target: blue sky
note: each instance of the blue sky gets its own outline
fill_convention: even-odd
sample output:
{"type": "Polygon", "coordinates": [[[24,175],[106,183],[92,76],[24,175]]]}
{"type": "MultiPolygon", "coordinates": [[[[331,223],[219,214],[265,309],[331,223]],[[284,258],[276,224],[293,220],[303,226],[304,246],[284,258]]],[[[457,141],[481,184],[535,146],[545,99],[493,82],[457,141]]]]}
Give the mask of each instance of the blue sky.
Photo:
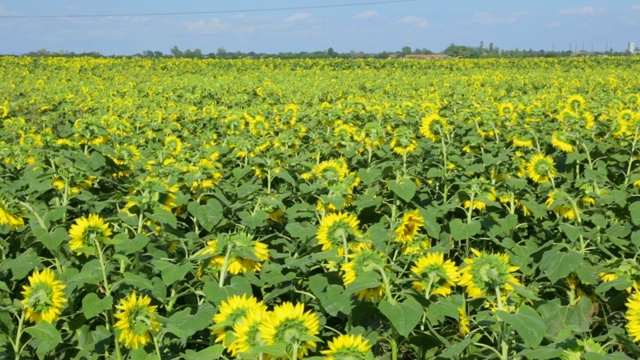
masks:
{"type": "Polygon", "coordinates": [[[174,1],[113,0],[99,2],[82,0],[0,0],[0,54],[18,54],[39,50],[84,52],[97,51],[105,55],[127,55],[155,49],[167,53],[175,45],[182,50],[199,48],[206,54],[222,48],[228,51],[252,51],[269,53],[325,50],[332,46],[338,52],[361,51],[368,52],[395,51],[407,46],[439,52],[451,44],[478,46],[482,40],[486,48],[491,43],[502,49],[566,50],[570,48],[603,51],[606,47],[624,51],[630,40],[640,44],[640,0],[591,1],[561,0],[516,1],[496,0],[475,1],[451,0],[444,1],[424,0],[378,3],[374,0],[279,0],[263,1],[255,0],[221,1],[188,0],[174,1]],[[14,16],[51,15],[84,15],[143,14],[129,17],[116,16],[52,18],[26,18],[14,16]],[[155,16],[145,14],[185,12],[214,12],[199,14],[155,16]],[[257,9],[272,9],[265,11],[250,11],[257,9]]]}

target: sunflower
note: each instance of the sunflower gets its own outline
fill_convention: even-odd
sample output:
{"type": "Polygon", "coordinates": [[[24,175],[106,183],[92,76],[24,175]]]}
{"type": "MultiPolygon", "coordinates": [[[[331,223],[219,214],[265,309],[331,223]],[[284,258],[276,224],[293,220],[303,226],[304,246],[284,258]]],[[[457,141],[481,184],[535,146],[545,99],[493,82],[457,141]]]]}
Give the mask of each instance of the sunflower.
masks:
{"type": "Polygon", "coordinates": [[[422,118],[421,125],[419,130],[422,135],[428,139],[434,142],[438,141],[442,135],[448,131],[448,125],[446,120],[438,115],[439,114],[429,114],[422,118]]]}
{"type": "Polygon", "coordinates": [[[145,295],[139,295],[139,297],[134,290],[115,307],[120,311],[114,315],[119,320],[115,323],[114,327],[121,330],[118,340],[124,342],[125,346],[131,349],[136,349],[147,344],[151,341],[150,331],[159,331],[160,324],[157,320],[156,311],[156,306],[150,306],[151,298],[145,295]]]}
{"type": "Polygon", "coordinates": [[[285,302],[280,305],[277,305],[270,314],[259,326],[261,337],[268,345],[283,344],[287,346],[287,353],[291,354],[297,350],[296,357],[301,358],[307,355],[308,351],[316,348],[315,337],[319,332],[320,324],[318,315],[312,311],[305,312],[303,303],[294,304],[290,302],[285,302]]]}
{"type": "Polygon", "coordinates": [[[460,276],[458,267],[450,260],[444,260],[444,253],[435,252],[429,253],[417,260],[411,271],[418,280],[413,282],[413,288],[421,292],[425,292],[428,298],[431,294],[435,295],[446,296],[451,295],[452,289],[458,281],[460,276]]]}
{"type": "Polygon", "coordinates": [[[173,135],[170,135],[165,138],[164,143],[164,148],[167,153],[172,155],[174,156],[178,155],[182,151],[183,145],[182,141],[177,136],[173,135]]]}
{"type": "Polygon", "coordinates": [[[35,272],[28,278],[29,282],[29,286],[24,285],[22,294],[24,298],[21,302],[26,311],[26,318],[30,321],[37,323],[41,320],[51,323],[55,321],[59,316],[67,300],[64,296],[63,290],[66,286],[61,281],[56,279],[54,272],[50,269],[45,269],[39,272],[35,272]]]}
{"type": "Polygon", "coordinates": [[[507,103],[502,103],[498,104],[498,112],[501,117],[512,118],[515,114],[515,107],[513,104],[506,102],[507,103]]]}
{"type": "Polygon", "coordinates": [[[514,147],[522,147],[529,148],[533,147],[533,140],[529,138],[524,137],[512,136],[511,141],[514,147]]]}
{"type": "Polygon", "coordinates": [[[552,211],[557,213],[566,219],[571,220],[575,219],[577,216],[576,209],[572,206],[567,205],[568,195],[563,191],[557,189],[550,192],[545,203],[545,204],[549,210],[553,206],[552,211]],[[553,205],[559,199],[562,203],[554,206],[553,205]]]}
{"type": "MultiPolygon", "coordinates": [[[[241,233],[228,236],[225,249],[230,252],[227,261],[227,271],[231,274],[238,274],[250,272],[257,272],[261,270],[262,262],[269,260],[269,251],[268,246],[264,243],[257,241],[247,234],[241,233]],[[231,249],[227,248],[231,245],[231,249]]],[[[217,268],[223,268],[225,261],[225,255],[218,255],[211,259],[210,266],[217,268]]]]}
{"type": "Polygon", "coordinates": [[[24,220],[22,217],[22,210],[18,207],[16,202],[10,201],[4,196],[0,193],[0,225],[8,225],[12,230],[16,230],[24,226],[24,220]]]}
{"type": "Polygon", "coordinates": [[[551,178],[555,177],[556,173],[555,164],[554,160],[549,156],[542,154],[533,155],[531,159],[527,165],[527,175],[535,182],[541,184],[548,182],[551,178]]]}
{"type": "Polygon", "coordinates": [[[269,312],[265,308],[259,307],[249,308],[244,317],[233,323],[233,332],[234,338],[229,343],[227,349],[234,357],[238,357],[266,344],[264,340],[261,338],[259,328],[260,324],[268,318],[269,312]]]}
{"type": "Polygon", "coordinates": [[[69,231],[70,241],[70,249],[80,254],[90,255],[83,251],[84,248],[95,246],[95,242],[102,243],[110,237],[112,233],[107,223],[98,214],[89,214],[89,216],[76,219],[75,224],[72,225],[69,231]]]}
{"type": "Polygon", "coordinates": [[[363,360],[371,355],[370,350],[372,346],[367,339],[360,335],[352,335],[344,334],[333,338],[332,340],[327,343],[329,349],[320,351],[325,357],[325,360],[363,360]]]}
{"type": "Polygon", "coordinates": [[[257,300],[255,297],[244,294],[242,296],[238,295],[234,295],[222,301],[217,313],[213,318],[214,324],[212,334],[215,338],[215,342],[219,342],[226,346],[227,346],[226,341],[227,332],[232,331],[235,326],[245,321],[246,317],[250,312],[259,313],[265,313],[267,309],[263,302],[257,300]]]}
{"type": "Polygon", "coordinates": [[[415,236],[419,233],[421,228],[425,226],[425,220],[420,214],[419,210],[416,209],[412,211],[405,213],[403,217],[402,222],[399,227],[395,229],[396,238],[395,239],[396,242],[400,242],[404,245],[410,245],[414,240],[415,236]]]}
{"type": "Polygon", "coordinates": [[[584,109],[586,105],[586,101],[582,95],[576,94],[577,95],[573,95],[569,96],[566,102],[566,108],[572,111],[577,114],[584,109]]]}
{"type": "Polygon", "coordinates": [[[465,336],[470,333],[470,322],[465,310],[464,305],[462,306],[464,307],[459,307],[457,308],[458,312],[459,328],[459,334],[463,336],[465,336]]]}
{"type": "Polygon", "coordinates": [[[132,144],[128,144],[124,145],[117,145],[114,149],[114,154],[112,157],[113,162],[118,165],[132,165],[132,162],[136,161],[140,159],[140,152],[136,146],[132,144]]]}
{"type": "Polygon", "coordinates": [[[552,132],[551,143],[553,147],[566,153],[574,152],[574,146],[569,142],[568,135],[564,132],[556,132],[552,132]]]}
{"type": "Polygon", "coordinates": [[[418,145],[415,139],[413,129],[405,126],[401,126],[393,132],[393,136],[390,145],[394,152],[400,155],[406,155],[411,153],[417,149],[418,145]]]}
{"type": "MultiPolygon", "coordinates": [[[[343,273],[343,282],[345,286],[347,286],[355,281],[358,277],[365,273],[374,272],[384,268],[384,258],[382,254],[374,251],[368,243],[360,243],[359,246],[355,247],[353,252],[347,256],[351,260],[341,266],[343,273]]],[[[365,289],[354,292],[360,301],[375,299],[380,299],[383,295],[385,290],[384,285],[374,287],[365,289]]]]}
{"type": "Polygon", "coordinates": [[[323,181],[326,187],[327,186],[343,180],[349,176],[349,170],[346,162],[343,157],[338,159],[326,160],[314,166],[311,171],[312,176],[323,181]]]}
{"type": "Polygon", "coordinates": [[[520,282],[514,277],[512,273],[520,268],[515,266],[509,266],[509,256],[503,253],[493,254],[484,253],[472,248],[471,250],[476,257],[464,259],[465,267],[460,270],[461,276],[458,285],[466,287],[467,294],[472,298],[484,296],[490,294],[496,295],[496,289],[509,291],[513,291],[513,285],[520,285],[520,282]]]}
{"type": "Polygon", "coordinates": [[[634,292],[630,297],[627,303],[627,309],[625,317],[627,321],[626,327],[630,336],[633,338],[633,341],[638,342],[640,341],[640,298],[637,292],[634,292]]]}
{"type": "Polygon", "coordinates": [[[344,243],[351,238],[361,238],[362,234],[359,229],[359,222],[355,215],[341,212],[326,215],[321,221],[316,235],[318,240],[318,244],[322,245],[322,250],[327,250],[333,248],[334,246],[339,248],[344,246],[344,243]]]}

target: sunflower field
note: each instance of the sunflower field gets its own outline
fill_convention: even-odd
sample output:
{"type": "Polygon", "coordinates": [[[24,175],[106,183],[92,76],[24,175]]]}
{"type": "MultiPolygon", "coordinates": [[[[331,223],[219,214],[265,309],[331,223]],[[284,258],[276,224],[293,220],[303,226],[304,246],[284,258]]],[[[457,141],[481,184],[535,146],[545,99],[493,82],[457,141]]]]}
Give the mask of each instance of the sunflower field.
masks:
{"type": "Polygon", "coordinates": [[[640,358],[640,122],[640,60],[630,57],[556,59],[412,60],[288,60],[266,59],[225,60],[1,57],[0,70],[0,357],[20,359],[627,359],[640,358]]]}

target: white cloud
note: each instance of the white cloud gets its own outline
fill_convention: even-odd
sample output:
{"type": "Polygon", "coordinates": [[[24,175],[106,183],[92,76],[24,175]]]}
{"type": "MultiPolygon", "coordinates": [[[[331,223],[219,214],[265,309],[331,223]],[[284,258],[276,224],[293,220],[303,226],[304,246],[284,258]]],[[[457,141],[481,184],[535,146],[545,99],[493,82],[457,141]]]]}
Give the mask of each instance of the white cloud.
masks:
{"type": "Polygon", "coordinates": [[[220,19],[216,18],[212,18],[212,19],[208,21],[200,20],[193,22],[187,22],[187,29],[193,32],[202,34],[209,33],[218,33],[226,30],[229,28],[229,24],[223,23],[220,19]]]}
{"type": "Polygon", "coordinates": [[[306,13],[297,13],[291,16],[287,17],[285,21],[288,22],[297,22],[308,18],[312,16],[310,15],[312,14],[304,12],[306,13]]]}
{"type": "Polygon", "coordinates": [[[369,19],[375,17],[379,15],[379,13],[375,11],[366,11],[356,14],[354,17],[354,19],[361,20],[369,19]]]}
{"type": "Polygon", "coordinates": [[[559,22],[551,22],[546,25],[547,28],[557,28],[561,26],[561,23],[559,22]]]}
{"type": "Polygon", "coordinates": [[[591,6],[586,6],[588,7],[576,8],[577,7],[571,8],[561,9],[558,14],[567,15],[579,15],[596,14],[604,12],[605,9],[603,7],[597,8],[595,8],[591,6]]]}
{"type": "Polygon", "coordinates": [[[522,12],[517,12],[497,14],[492,14],[485,12],[481,12],[475,13],[472,19],[473,22],[478,23],[485,25],[493,25],[514,23],[518,21],[521,17],[526,16],[531,13],[527,11],[520,11],[522,12]]]}
{"type": "Polygon", "coordinates": [[[427,20],[421,17],[417,16],[406,16],[398,21],[399,23],[406,24],[412,24],[418,27],[419,28],[425,28],[429,26],[429,24],[427,20]]]}
{"type": "Polygon", "coordinates": [[[631,6],[631,9],[636,10],[640,10],[640,4],[635,4],[631,6]]]}

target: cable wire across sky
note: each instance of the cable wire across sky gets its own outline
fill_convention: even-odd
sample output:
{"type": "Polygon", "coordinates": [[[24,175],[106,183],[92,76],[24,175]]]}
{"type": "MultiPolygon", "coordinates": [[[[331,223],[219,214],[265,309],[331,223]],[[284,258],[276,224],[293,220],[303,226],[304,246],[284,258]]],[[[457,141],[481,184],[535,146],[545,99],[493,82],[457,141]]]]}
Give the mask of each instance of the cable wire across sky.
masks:
{"type": "Polygon", "coordinates": [[[419,1],[417,0],[384,0],[382,1],[375,1],[340,4],[318,5],[287,7],[246,9],[228,10],[194,11],[188,12],[171,12],[149,13],[110,14],[96,14],[42,15],[0,15],[0,19],[33,19],[56,18],[91,18],[114,17],[129,17],[152,16],[169,16],[192,15],[218,14],[231,13],[260,12],[299,10],[307,10],[325,8],[352,7],[359,6],[398,3],[419,1]]]}

